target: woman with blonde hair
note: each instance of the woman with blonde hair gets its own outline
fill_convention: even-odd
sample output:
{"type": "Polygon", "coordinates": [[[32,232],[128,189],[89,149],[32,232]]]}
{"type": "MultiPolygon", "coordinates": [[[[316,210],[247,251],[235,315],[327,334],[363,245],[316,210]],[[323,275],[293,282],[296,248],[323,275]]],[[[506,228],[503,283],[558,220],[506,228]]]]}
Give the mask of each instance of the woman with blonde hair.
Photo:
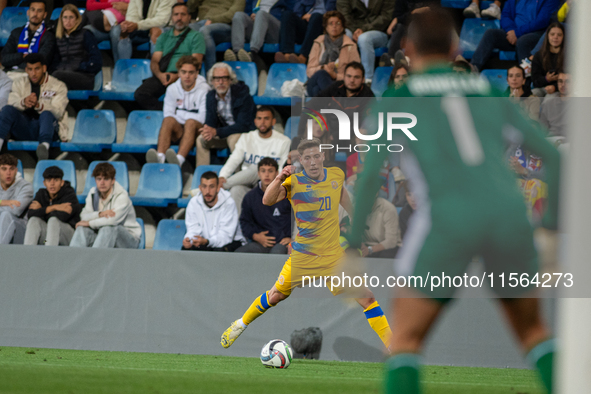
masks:
{"type": "Polygon", "coordinates": [[[102,58],[94,35],[88,30],[82,28],[82,18],[77,8],[71,4],[66,4],[62,9],[58,22],[56,30],[56,49],[51,69],[51,75],[64,82],[67,86],[68,90],[92,90],[94,86],[94,77],[102,69],[102,58]]]}

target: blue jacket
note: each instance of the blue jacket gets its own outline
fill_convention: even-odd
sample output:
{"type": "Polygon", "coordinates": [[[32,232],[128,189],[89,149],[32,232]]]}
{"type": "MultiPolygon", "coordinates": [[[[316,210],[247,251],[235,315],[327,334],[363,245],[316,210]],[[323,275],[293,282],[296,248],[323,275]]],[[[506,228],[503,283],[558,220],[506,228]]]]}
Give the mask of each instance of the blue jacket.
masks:
{"type": "Polygon", "coordinates": [[[525,34],[537,31],[545,30],[549,24],[552,15],[560,6],[560,0],[528,0],[531,1],[537,1],[536,14],[536,18],[528,24],[526,25],[517,26],[515,22],[516,14],[516,3],[519,1],[529,1],[527,0],[507,0],[503,7],[501,21],[501,28],[507,32],[514,30],[516,35],[518,38],[525,34]]]}
{"type": "MultiPolygon", "coordinates": [[[[301,18],[305,14],[312,9],[316,2],[316,0],[296,0],[293,10],[296,15],[301,18]]],[[[336,0],[324,0],[324,4],[327,12],[328,11],[336,10],[336,0]]]]}
{"type": "Polygon", "coordinates": [[[232,112],[235,124],[230,126],[222,126],[217,114],[217,108],[216,91],[213,89],[207,93],[206,100],[206,118],[205,123],[209,126],[217,129],[217,135],[220,138],[225,138],[232,134],[248,132],[255,129],[254,120],[256,110],[256,106],[249,92],[249,87],[240,80],[237,84],[231,85],[230,89],[232,112]]]}
{"type": "MultiPolygon", "coordinates": [[[[270,8],[270,14],[279,20],[281,20],[282,13],[286,10],[293,10],[295,2],[295,0],[279,0],[270,8]]],[[[244,12],[249,15],[253,13],[253,10],[259,0],[247,0],[245,10],[244,12]]]]}
{"type": "Polygon", "coordinates": [[[282,238],[291,237],[291,205],[287,199],[279,202],[272,206],[267,206],[262,203],[264,193],[259,184],[256,187],[249,191],[245,196],[242,202],[242,211],[239,219],[243,234],[246,238],[251,239],[255,233],[259,233],[263,231],[269,231],[268,236],[274,236],[277,244],[282,238]]]}

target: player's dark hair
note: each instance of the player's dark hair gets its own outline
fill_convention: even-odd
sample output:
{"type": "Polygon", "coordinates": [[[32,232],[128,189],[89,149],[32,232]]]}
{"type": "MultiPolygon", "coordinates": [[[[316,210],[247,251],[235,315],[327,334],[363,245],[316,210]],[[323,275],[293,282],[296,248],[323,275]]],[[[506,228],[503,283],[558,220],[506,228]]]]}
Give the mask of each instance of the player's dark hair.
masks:
{"type": "Polygon", "coordinates": [[[199,72],[201,68],[201,62],[197,59],[194,57],[190,55],[187,55],[180,57],[176,64],[176,70],[180,70],[181,67],[186,64],[189,64],[194,66],[197,72],[199,72]]]}
{"type": "Polygon", "coordinates": [[[38,53],[32,53],[28,55],[24,59],[26,64],[31,64],[41,63],[42,65],[46,65],[46,61],[44,56],[42,54],[38,53]]]}
{"type": "Polygon", "coordinates": [[[257,170],[261,170],[259,169],[263,166],[271,166],[278,170],[278,164],[276,160],[270,157],[263,157],[259,162],[257,166],[257,170]]]}
{"type": "Polygon", "coordinates": [[[0,166],[5,165],[17,167],[18,163],[18,159],[14,156],[10,154],[6,153],[1,155],[0,156],[0,166]]]}
{"type": "Polygon", "coordinates": [[[110,163],[106,162],[98,163],[92,173],[92,177],[96,178],[96,177],[100,176],[105,178],[108,179],[115,179],[116,174],[116,170],[115,169],[110,163]]]}
{"type": "Polygon", "coordinates": [[[302,139],[297,148],[297,149],[301,156],[305,150],[311,148],[317,147],[320,148],[321,142],[319,139],[315,138],[311,140],[302,139]]]}
{"type": "Polygon", "coordinates": [[[351,68],[359,70],[361,70],[363,79],[365,76],[365,71],[364,67],[360,62],[354,61],[349,63],[345,66],[344,72],[346,73],[347,69],[351,68]]]}
{"type": "Polygon", "coordinates": [[[257,108],[256,113],[261,112],[267,112],[267,111],[271,113],[273,120],[275,117],[275,115],[273,110],[270,106],[264,105],[262,105],[257,108]]]}
{"type": "Polygon", "coordinates": [[[407,40],[412,41],[419,55],[448,55],[452,46],[454,29],[453,20],[450,14],[442,8],[437,6],[433,6],[427,11],[421,13],[413,14],[411,22],[408,28],[407,40]]]}
{"type": "Polygon", "coordinates": [[[215,179],[217,184],[219,181],[218,175],[215,172],[211,171],[207,171],[202,174],[200,180],[201,182],[203,179],[208,180],[215,179]]]}
{"type": "Polygon", "coordinates": [[[44,170],[43,175],[44,180],[53,179],[63,179],[64,174],[62,169],[56,166],[51,166],[47,168],[44,170]]]}

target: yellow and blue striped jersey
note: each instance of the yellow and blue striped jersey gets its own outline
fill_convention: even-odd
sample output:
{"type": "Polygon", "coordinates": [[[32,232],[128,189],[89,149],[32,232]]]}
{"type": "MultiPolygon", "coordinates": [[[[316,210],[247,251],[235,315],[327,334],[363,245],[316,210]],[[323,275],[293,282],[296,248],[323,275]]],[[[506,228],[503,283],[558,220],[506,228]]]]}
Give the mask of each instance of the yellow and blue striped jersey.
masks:
{"type": "Polygon", "coordinates": [[[343,252],[339,242],[340,231],[339,224],[339,207],[345,176],[342,170],[337,167],[324,168],[324,177],[320,180],[315,180],[308,177],[304,171],[290,176],[282,184],[286,189],[288,198],[293,206],[298,233],[292,245],[293,251],[310,256],[328,256],[342,254],[343,252]]]}

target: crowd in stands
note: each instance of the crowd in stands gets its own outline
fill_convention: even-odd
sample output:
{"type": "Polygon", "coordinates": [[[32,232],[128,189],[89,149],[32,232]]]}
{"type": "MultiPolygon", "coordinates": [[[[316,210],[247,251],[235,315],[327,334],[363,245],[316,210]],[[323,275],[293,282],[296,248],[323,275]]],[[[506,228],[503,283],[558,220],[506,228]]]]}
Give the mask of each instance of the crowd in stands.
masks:
{"type": "MultiPolygon", "coordinates": [[[[135,109],[163,111],[157,146],[144,152],[146,163],[172,164],[183,167],[194,148],[197,167],[212,164],[211,151],[228,148],[230,155],[218,174],[212,170],[202,174],[185,213],[186,230],[182,250],[234,251],[256,253],[288,253],[292,235],[290,204],[286,200],[269,208],[261,203],[263,192],[286,163],[300,168],[298,145],[307,136],[304,116],[292,139],[275,129],[277,110],[267,105],[257,107],[247,84],[240,80],[229,61],[254,62],[259,73],[274,63],[306,64],[306,96],[331,100],[328,105],[343,109],[341,98],[371,98],[378,48],[388,48],[379,59],[379,66],[393,66],[387,85],[395,89],[403,85],[414,67],[403,51],[410,18],[441,3],[436,0],[198,0],[87,0],[85,4],[64,3],[57,21],[48,20],[55,2],[48,0],[30,0],[26,25],[13,30],[1,51],[0,88],[0,149],[4,151],[8,140],[39,142],[36,152],[38,161],[48,159],[52,142],[71,140],[67,111],[69,90],[93,90],[96,76],[111,60],[130,59],[142,44],[148,43],[151,75],[134,92],[135,109]],[[231,47],[221,54],[225,62],[217,62],[216,45],[230,42],[231,47]],[[264,44],[278,44],[279,50],[270,56],[263,55],[264,44]],[[109,52],[99,50],[99,42],[110,42],[109,52]],[[86,6],[83,14],[76,5],[86,6]]],[[[76,192],[59,167],[48,167],[43,173],[43,188],[36,191],[16,170],[16,157],[3,153],[0,158],[0,244],[14,243],[100,247],[138,248],[141,232],[129,194],[115,179],[116,169],[108,163],[97,164],[92,173],[96,183],[80,206],[76,192]]],[[[489,67],[496,50],[516,52],[516,61],[506,67],[508,88],[498,95],[514,98],[534,120],[543,124],[555,142],[566,140],[566,109],[569,93],[569,75],[566,68],[567,16],[576,0],[495,0],[483,11],[479,0],[473,0],[463,12],[465,18],[499,19],[500,27],[486,30],[469,63],[459,55],[452,65],[458,73],[478,73],[489,67]]],[[[362,254],[373,257],[394,257],[402,242],[409,219],[416,207],[410,188],[400,171],[400,159],[395,156],[382,167],[383,185],[371,213],[362,254]]],[[[513,145],[508,148],[508,164],[522,180],[543,181],[543,161],[513,145]]],[[[366,152],[350,152],[342,165],[347,174],[346,187],[352,194],[357,176],[362,170],[366,152]]],[[[313,136],[328,144],[337,137],[313,122],[313,136]]],[[[334,151],[325,152],[325,167],[338,164],[334,151]]],[[[362,106],[348,107],[345,111],[362,111],[362,106]]]]}

